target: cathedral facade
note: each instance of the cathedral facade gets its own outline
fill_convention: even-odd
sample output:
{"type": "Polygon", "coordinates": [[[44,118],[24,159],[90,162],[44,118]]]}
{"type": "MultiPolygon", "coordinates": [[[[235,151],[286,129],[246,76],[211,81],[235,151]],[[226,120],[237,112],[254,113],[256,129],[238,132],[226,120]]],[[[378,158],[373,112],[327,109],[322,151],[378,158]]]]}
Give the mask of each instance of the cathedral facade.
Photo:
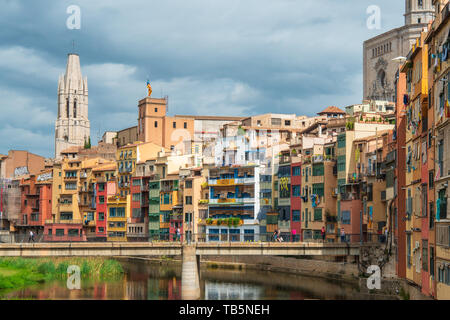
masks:
{"type": "Polygon", "coordinates": [[[407,57],[411,47],[420,36],[420,32],[434,19],[434,8],[431,0],[405,0],[405,22],[404,26],[394,29],[363,42],[363,99],[372,100],[382,100],[394,102],[395,90],[394,84],[395,80],[395,76],[399,66],[399,62],[391,60],[398,57],[407,57]]]}
{"type": "Polygon", "coordinates": [[[84,146],[89,139],[90,135],[90,123],[88,117],[88,94],[87,77],[83,78],[81,73],[80,60],[78,54],[69,54],[66,69],[65,75],[61,75],[58,82],[58,113],[55,125],[55,159],[61,158],[61,151],[74,146],[84,146]]]}

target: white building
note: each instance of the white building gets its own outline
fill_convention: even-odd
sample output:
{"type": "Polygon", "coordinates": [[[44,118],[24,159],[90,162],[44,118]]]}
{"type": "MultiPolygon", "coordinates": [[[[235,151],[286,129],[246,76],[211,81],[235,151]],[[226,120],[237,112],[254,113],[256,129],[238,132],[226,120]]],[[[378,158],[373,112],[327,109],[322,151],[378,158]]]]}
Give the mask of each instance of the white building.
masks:
{"type": "Polygon", "coordinates": [[[79,55],[71,53],[68,56],[66,71],[65,75],[61,75],[58,82],[58,114],[55,126],[55,158],[61,158],[61,151],[74,146],[83,146],[88,140],[90,136],[90,123],[88,117],[88,91],[87,78],[82,78],[79,55]]]}

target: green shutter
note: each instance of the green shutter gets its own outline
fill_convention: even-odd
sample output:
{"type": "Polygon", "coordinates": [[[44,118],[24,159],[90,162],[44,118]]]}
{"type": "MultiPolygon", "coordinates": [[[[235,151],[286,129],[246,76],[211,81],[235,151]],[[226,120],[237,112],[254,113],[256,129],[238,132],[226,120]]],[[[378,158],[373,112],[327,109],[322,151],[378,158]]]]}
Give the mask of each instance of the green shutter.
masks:
{"type": "Polygon", "coordinates": [[[314,221],[322,221],[322,208],[317,208],[315,209],[314,210],[314,221]]]}

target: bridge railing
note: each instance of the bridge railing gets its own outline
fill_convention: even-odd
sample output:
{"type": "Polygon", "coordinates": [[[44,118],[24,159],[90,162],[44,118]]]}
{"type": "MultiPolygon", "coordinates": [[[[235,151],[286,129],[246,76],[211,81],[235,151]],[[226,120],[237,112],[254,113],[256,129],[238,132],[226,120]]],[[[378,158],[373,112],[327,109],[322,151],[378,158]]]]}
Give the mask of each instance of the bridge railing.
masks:
{"type": "MultiPolygon", "coordinates": [[[[302,242],[325,243],[385,243],[386,239],[385,234],[365,233],[362,238],[359,234],[347,234],[343,237],[339,235],[325,235],[325,239],[311,236],[301,237],[299,234],[295,235],[286,233],[282,233],[280,237],[276,237],[271,233],[200,233],[192,234],[188,233],[179,235],[163,233],[165,234],[154,234],[139,238],[139,242],[178,242],[182,243],[201,242],[274,242],[302,242]]],[[[125,237],[104,238],[86,237],[86,235],[59,235],[37,234],[32,238],[27,234],[11,234],[6,238],[0,239],[0,242],[7,243],[41,243],[64,242],[72,243],[73,242],[123,242],[134,241],[125,237]]]]}

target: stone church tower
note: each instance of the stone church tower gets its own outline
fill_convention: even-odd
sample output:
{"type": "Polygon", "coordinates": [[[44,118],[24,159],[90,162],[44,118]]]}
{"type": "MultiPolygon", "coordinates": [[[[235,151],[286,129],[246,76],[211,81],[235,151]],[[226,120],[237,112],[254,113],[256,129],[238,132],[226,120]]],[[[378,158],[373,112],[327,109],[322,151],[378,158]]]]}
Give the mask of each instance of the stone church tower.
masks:
{"type": "Polygon", "coordinates": [[[71,53],[68,56],[66,71],[65,75],[61,75],[58,82],[58,114],[55,126],[55,158],[61,158],[60,152],[72,146],[83,146],[90,136],[90,123],[88,119],[88,93],[87,78],[82,78],[79,55],[71,53]]]}
{"type": "Polygon", "coordinates": [[[434,18],[434,8],[431,0],[405,0],[404,26],[394,29],[370,39],[364,42],[363,47],[363,99],[394,101],[395,89],[394,84],[395,76],[399,66],[399,62],[391,60],[398,57],[406,57],[422,31],[434,18]]]}

